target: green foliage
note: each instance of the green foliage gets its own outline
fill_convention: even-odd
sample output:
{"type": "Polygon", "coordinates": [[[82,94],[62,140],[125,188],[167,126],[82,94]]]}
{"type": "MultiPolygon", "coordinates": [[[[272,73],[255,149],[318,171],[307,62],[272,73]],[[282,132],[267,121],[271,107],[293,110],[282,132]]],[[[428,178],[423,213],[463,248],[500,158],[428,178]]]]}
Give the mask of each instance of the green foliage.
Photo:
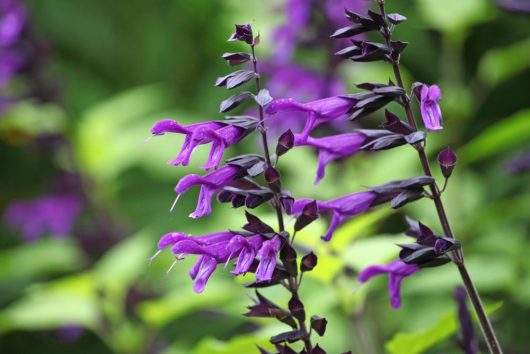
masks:
{"type": "MultiPolygon", "coordinates": [[[[431,348],[435,345],[453,335],[456,333],[459,327],[456,310],[447,313],[443,316],[431,327],[419,332],[413,333],[397,333],[385,346],[385,348],[389,354],[420,354],[431,348]]],[[[487,310],[488,314],[491,314],[501,307],[501,303],[490,306],[487,310]]]]}
{"type": "Polygon", "coordinates": [[[503,48],[496,48],[486,53],[479,63],[478,72],[481,79],[492,86],[497,85],[504,81],[509,79],[526,70],[530,67],[530,59],[527,54],[530,50],[530,40],[525,40],[503,48]]]}
{"type": "Polygon", "coordinates": [[[50,239],[27,245],[23,245],[0,251],[0,284],[5,284],[9,282],[24,280],[31,280],[32,278],[64,272],[75,271],[80,270],[83,263],[83,256],[80,251],[72,241],[67,239],[61,240],[50,239]]]}
{"type": "Polygon", "coordinates": [[[524,110],[502,120],[486,129],[477,137],[462,147],[459,153],[459,157],[464,161],[469,163],[478,161],[489,157],[493,157],[506,151],[528,140],[530,133],[530,110],[524,110]]]}
{"type": "Polygon", "coordinates": [[[432,0],[417,0],[420,13],[429,27],[433,27],[441,31],[453,33],[458,33],[465,32],[466,29],[475,24],[486,21],[492,18],[493,14],[493,10],[489,2],[485,0],[470,0],[466,1],[454,0],[446,0],[442,1],[432,0]]]}
{"type": "Polygon", "coordinates": [[[192,353],[195,354],[230,354],[235,353],[248,354],[252,354],[257,352],[256,344],[264,348],[273,350],[269,342],[269,338],[258,338],[252,335],[248,335],[246,336],[239,336],[236,338],[227,342],[223,342],[212,338],[207,338],[200,342],[192,353]]]}

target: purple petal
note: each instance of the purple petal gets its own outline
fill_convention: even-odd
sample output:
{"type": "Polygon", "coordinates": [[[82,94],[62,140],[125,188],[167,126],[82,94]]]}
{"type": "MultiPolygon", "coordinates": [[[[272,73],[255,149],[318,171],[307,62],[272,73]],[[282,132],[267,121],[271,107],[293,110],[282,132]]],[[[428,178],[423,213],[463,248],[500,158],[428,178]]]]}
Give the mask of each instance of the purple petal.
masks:
{"type": "Polygon", "coordinates": [[[285,99],[276,99],[271,102],[267,107],[265,112],[268,114],[274,114],[280,112],[286,112],[297,111],[308,112],[312,111],[311,108],[304,104],[298,102],[291,98],[285,99]]]}
{"type": "Polygon", "coordinates": [[[218,264],[216,260],[210,257],[201,257],[195,266],[190,271],[190,275],[195,281],[193,289],[196,293],[201,293],[204,289],[208,280],[212,274],[215,270],[218,264]]]}
{"type": "Polygon", "coordinates": [[[348,218],[343,215],[337,212],[332,213],[332,218],[326,234],[321,237],[323,241],[330,241],[336,228],[340,226],[340,225],[348,218]]]}
{"type": "Polygon", "coordinates": [[[180,179],[175,188],[175,192],[179,194],[185,193],[188,190],[192,187],[203,183],[203,177],[195,174],[192,174],[185,176],[180,179]]]}
{"type": "Polygon", "coordinates": [[[164,119],[155,123],[151,129],[151,133],[154,135],[162,135],[166,133],[170,133],[189,134],[190,130],[185,126],[182,125],[176,121],[171,119],[164,119]]]}
{"type": "Polygon", "coordinates": [[[263,244],[258,253],[260,260],[255,274],[258,281],[270,281],[273,273],[276,266],[276,261],[277,253],[279,250],[281,242],[278,236],[275,236],[272,240],[266,241],[263,244]]]}
{"type": "Polygon", "coordinates": [[[173,245],[177,242],[183,239],[190,237],[190,235],[187,235],[182,233],[172,232],[173,233],[168,233],[163,236],[162,237],[159,241],[158,244],[158,250],[162,250],[167,247],[173,245]]]}

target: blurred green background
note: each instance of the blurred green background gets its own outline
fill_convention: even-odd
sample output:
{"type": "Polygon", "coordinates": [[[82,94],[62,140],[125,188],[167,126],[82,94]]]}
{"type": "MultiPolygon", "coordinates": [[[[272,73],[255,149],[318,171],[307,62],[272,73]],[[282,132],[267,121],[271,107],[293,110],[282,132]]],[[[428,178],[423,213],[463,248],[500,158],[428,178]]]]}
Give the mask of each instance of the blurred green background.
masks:
{"type": "MultiPolygon", "coordinates": [[[[13,200],[37,198],[47,193],[53,176],[65,171],[81,173],[87,202],[71,236],[60,239],[50,235],[26,244],[19,234],[2,224],[0,240],[0,353],[7,353],[129,353],[194,354],[255,353],[255,342],[267,346],[268,338],[284,329],[271,321],[242,317],[252,292],[242,286],[244,281],[218,269],[202,295],[194,294],[187,273],[192,261],[179,262],[166,277],[173,259],[165,252],[149,266],[146,259],[156,251],[156,241],[166,232],[179,231],[198,234],[242,227],[243,210],[233,210],[227,205],[215,205],[212,216],[194,221],[186,217],[195,207],[197,191],[186,193],[172,215],[167,212],[175,196],[172,188],[181,176],[198,170],[208,151],[201,147],[188,169],[164,164],[179,152],[181,137],[167,136],[144,142],[154,121],[169,117],[187,123],[221,118],[217,104],[229,94],[212,86],[216,77],[230,72],[220,55],[238,46],[226,42],[234,23],[251,22],[263,39],[257,55],[267,57],[272,49],[271,30],[282,22],[281,1],[194,0],[118,1],[27,0],[34,31],[50,44],[49,76],[58,82],[62,103],[39,104],[28,99],[15,105],[0,117],[0,210],[4,210],[13,200]],[[38,135],[63,134],[70,143],[50,152],[35,147],[38,135]]],[[[395,36],[410,43],[402,58],[406,82],[438,83],[443,90],[444,132],[431,134],[428,151],[433,157],[448,144],[457,151],[459,162],[444,199],[458,238],[462,241],[471,273],[489,311],[506,353],[530,353],[530,236],[530,175],[528,170],[515,173],[505,167],[510,159],[530,153],[530,16],[503,12],[488,0],[420,0],[388,2],[389,11],[405,14],[409,20],[398,29],[395,36]]],[[[296,238],[303,245],[315,248],[320,260],[317,270],[305,277],[300,293],[311,313],[325,316],[329,322],[327,336],[314,339],[332,354],[354,349],[354,353],[456,353],[456,306],[451,295],[460,278],[452,266],[426,270],[404,281],[402,309],[391,310],[384,278],[360,287],[354,275],[365,266],[393,259],[399,250],[394,245],[404,239],[404,212],[439,230],[432,203],[426,199],[397,212],[382,208],[359,217],[343,225],[328,245],[318,239],[328,222],[320,219],[296,238]]],[[[294,149],[282,165],[285,187],[298,197],[332,198],[376,184],[421,173],[414,149],[401,148],[332,164],[321,185],[312,186],[317,157],[308,149],[294,149]]],[[[343,63],[338,69],[349,91],[354,91],[353,82],[387,81],[392,73],[384,63],[343,63]]],[[[322,48],[310,48],[295,57],[325,71],[322,48]]],[[[252,137],[226,153],[226,157],[257,149],[252,137]]],[[[264,292],[283,305],[289,298],[282,290],[269,289],[264,292]]],[[[256,212],[267,221],[275,218],[265,207],[256,212]]],[[[376,127],[381,117],[373,117],[360,124],[376,127]]]]}

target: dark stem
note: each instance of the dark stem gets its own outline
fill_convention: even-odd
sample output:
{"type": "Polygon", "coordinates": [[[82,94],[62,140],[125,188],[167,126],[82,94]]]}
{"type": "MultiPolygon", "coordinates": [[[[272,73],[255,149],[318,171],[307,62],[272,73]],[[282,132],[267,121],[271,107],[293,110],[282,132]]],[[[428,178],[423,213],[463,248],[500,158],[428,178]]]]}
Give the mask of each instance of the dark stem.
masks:
{"type": "MultiPolygon", "coordinates": [[[[262,141],[263,148],[265,157],[268,167],[273,167],[271,160],[268,143],[267,135],[267,131],[265,126],[264,117],[264,111],[262,106],[258,105],[259,112],[260,130],[262,141]]],[[[282,210],[281,209],[280,197],[275,192],[272,204],[276,211],[278,221],[278,225],[280,232],[285,230],[282,210]]],[[[261,88],[260,85],[260,79],[259,74],[257,68],[257,58],[255,54],[255,50],[254,45],[251,45],[253,68],[256,75],[255,82],[256,90],[256,94],[258,94],[261,88]]]]}
{"type": "MultiPolygon", "coordinates": [[[[260,131],[262,139],[262,143],[265,157],[268,167],[273,167],[271,160],[268,143],[267,132],[264,121],[264,111],[262,106],[258,104],[260,127],[260,131]]],[[[280,197],[278,193],[274,193],[272,205],[276,211],[279,231],[283,232],[285,229],[282,208],[280,201],[280,197]]],[[[312,349],[313,347],[310,338],[310,332],[308,332],[305,322],[298,319],[298,329],[303,335],[302,339],[304,343],[305,350],[307,354],[312,354],[312,349]]],[[[288,284],[283,284],[286,289],[291,293],[292,297],[301,302],[298,292],[301,280],[299,282],[297,276],[293,276],[288,279],[288,284]]],[[[256,76],[255,80],[256,94],[258,94],[261,88],[260,85],[260,77],[257,68],[257,58],[255,54],[255,48],[253,44],[251,46],[253,69],[256,76]]],[[[290,242],[294,242],[294,235],[290,242]]]]}
{"type": "MultiPolygon", "coordinates": [[[[491,354],[502,354],[502,350],[498,341],[491,323],[486,314],[477,290],[464,264],[464,256],[462,250],[458,250],[452,253],[452,260],[456,263],[467,292],[470,298],[479,321],[481,329],[491,354]]],[[[441,225],[446,236],[451,238],[455,238],[450,225],[441,197],[440,189],[435,181],[429,186],[441,225]]],[[[418,143],[416,146],[424,174],[432,177],[430,165],[423,146],[418,143]]],[[[387,45],[390,49],[391,32],[386,23],[386,17],[384,4],[384,0],[378,0],[381,15],[385,20],[385,27],[381,32],[385,39],[387,45]]],[[[405,96],[402,101],[409,124],[417,130],[417,126],[410,104],[410,98],[405,96]]],[[[399,56],[391,60],[391,62],[398,86],[404,89],[399,63],[399,56]]]]}

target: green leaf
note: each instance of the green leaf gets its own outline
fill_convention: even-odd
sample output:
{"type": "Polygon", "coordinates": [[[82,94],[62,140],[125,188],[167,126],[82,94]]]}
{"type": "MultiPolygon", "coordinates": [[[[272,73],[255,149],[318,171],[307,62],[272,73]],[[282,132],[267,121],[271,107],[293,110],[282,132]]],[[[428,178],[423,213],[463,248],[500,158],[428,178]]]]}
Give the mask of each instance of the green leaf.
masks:
{"type": "Polygon", "coordinates": [[[357,270],[361,270],[369,265],[385,263],[389,261],[395,257],[399,251],[399,247],[396,246],[396,243],[403,243],[410,240],[410,239],[404,236],[379,236],[371,238],[359,240],[349,246],[343,254],[343,262],[357,270]]]}
{"type": "Polygon", "coordinates": [[[530,134],[530,110],[524,110],[506,118],[491,126],[485,130],[467,144],[462,147],[457,154],[459,158],[468,163],[472,163],[501,153],[522,142],[526,142],[530,134]]]}
{"type": "Polygon", "coordinates": [[[148,264],[148,256],[152,254],[155,249],[156,251],[156,246],[147,235],[145,231],[129,237],[117,245],[105,254],[103,258],[97,263],[94,269],[94,276],[99,285],[105,287],[107,290],[120,292],[125,290],[136,281],[141,274],[146,271],[148,264]]]}
{"type": "Polygon", "coordinates": [[[42,285],[32,287],[26,296],[4,309],[0,314],[0,333],[16,330],[30,330],[51,329],[69,325],[75,325],[95,329],[99,320],[99,316],[96,292],[92,277],[87,274],[78,274],[78,275],[64,278],[42,285]]]}
{"type": "Polygon", "coordinates": [[[71,240],[67,239],[61,239],[47,238],[34,243],[23,245],[13,248],[0,251],[0,283],[5,282],[36,277],[59,272],[68,272],[78,270],[83,264],[83,257],[79,250],[71,240]]]}
{"type": "MultiPolygon", "coordinates": [[[[208,285],[208,290],[199,295],[190,291],[186,292],[181,289],[176,290],[162,298],[155,299],[142,302],[137,308],[137,312],[142,320],[151,326],[156,328],[160,328],[177,319],[190,313],[195,312],[201,309],[209,308],[211,309],[230,302],[233,298],[229,291],[223,290],[224,287],[216,282],[211,281],[208,285]]],[[[192,284],[187,284],[190,288],[192,284]]]]}
{"type": "MultiPolygon", "coordinates": [[[[390,341],[386,343],[385,348],[390,354],[419,354],[424,352],[436,344],[456,333],[459,327],[456,311],[450,311],[431,327],[423,331],[412,333],[397,333],[390,341]]],[[[488,314],[492,313],[501,307],[502,303],[497,303],[486,308],[488,314]]]]}
{"type": "Polygon", "coordinates": [[[16,130],[29,135],[34,135],[54,133],[62,133],[65,129],[67,118],[65,113],[59,106],[51,104],[35,104],[30,101],[26,101],[15,105],[5,114],[0,121],[0,130],[16,130]]]}
{"type": "Polygon", "coordinates": [[[246,335],[244,336],[239,336],[228,341],[229,342],[224,342],[211,338],[206,338],[200,342],[192,353],[193,354],[232,354],[236,353],[241,354],[253,354],[257,353],[257,345],[269,350],[273,350],[268,338],[260,338],[250,335],[246,335]]]}
{"type": "Polygon", "coordinates": [[[142,157],[142,143],[150,134],[149,129],[156,120],[153,116],[160,111],[169,107],[171,103],[169,89],[162,85],[149,85],[124,92],[102,103],[98,104],[85,113],[78,128],[78,148],[79,160],[84,169],[89,173],[101,180],[109,180],[125,169],[141,161],[142,157]]]}
{"type": "Polygon", "coordinates": [[[475,24],[489,20],[494,14],[492,7],[487,0],[442,0],[416,0],[420,13],[428,25],[441,31],[455,33],[463,30],[475,24]]]}
{"type": "Polygon", "coordinates": [[[525,40],[507,47],[494,49],[486,53],[482,58],[478,67],[478,73],[482,80],[491,85],[496,85],[503,81],[511,78],[530,67],[530,57],[528,54],[530,51],[530,40],[525,40]]]}
{"type": "Polygon", "coordinates": [[[359,237],[373,233],[373,228],[378,222],[392,213],[391,208],[380,208],[380,209],[356,216],[340,226],[334,233],[329,245],[333,250],[340,253],[343,252],[352,241],[359,237]]]}

